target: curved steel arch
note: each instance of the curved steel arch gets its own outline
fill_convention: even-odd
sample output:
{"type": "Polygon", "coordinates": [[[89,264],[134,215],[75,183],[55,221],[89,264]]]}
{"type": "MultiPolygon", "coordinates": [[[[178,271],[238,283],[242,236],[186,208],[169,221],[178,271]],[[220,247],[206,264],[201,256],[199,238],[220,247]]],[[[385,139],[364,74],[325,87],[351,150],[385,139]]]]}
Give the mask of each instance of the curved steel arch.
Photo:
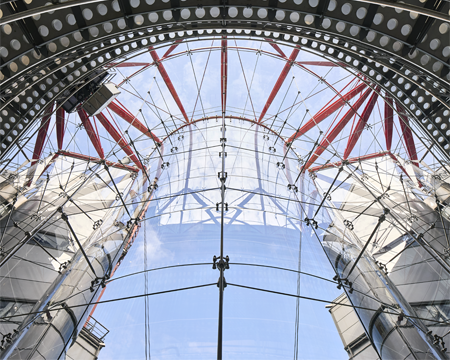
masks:
{"type": "Polygon", "coordinates": [[[281,41],[286,45],[308,48],[326,58],[343,63],[383,89],[387,93],[404,104],[409,116],[427,132],[443,155],[449,158],[450,138],[447,134],[450,110],[449,63],[450,49],[446,35],[450,31],[448,11],[449,3],[444,1],[423,5],[419,0],[380,8],[381,1],[371,4],[354,0],[350,0],[338,7],[334,0],[320,0],[316,2],[288,1],[284,2],[253,0],[243,7],[239,1],[230,1],[225,5],[218,1],[196,2],[192,0],[167,2],[157,1],[150,6],[143,0],[134,9],[130,2],[104,1],[88,2],[72,1],[61,4],[44,6],[44,0],[35,0],[28,5],[8,2],[1,4],[3,31],[0,53],[1,98],[0,111],[3,120],[0,126],[2,145],[0,157],[4,158],[17,143],[26,129],[39,118],[47,104],[67,98],[75,81],[82,81],[95,71],[106,72],[105,65],[145,47],[163,45],[178,40],[219,35],[256,37],[281,41]]]}

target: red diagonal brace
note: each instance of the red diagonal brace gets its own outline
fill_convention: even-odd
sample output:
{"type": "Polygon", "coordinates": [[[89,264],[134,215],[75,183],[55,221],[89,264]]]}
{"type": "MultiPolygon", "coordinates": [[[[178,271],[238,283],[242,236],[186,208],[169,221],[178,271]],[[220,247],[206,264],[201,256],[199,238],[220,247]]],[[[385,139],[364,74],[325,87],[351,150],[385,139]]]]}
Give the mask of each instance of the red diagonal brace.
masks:
{"type": "Polygon", "coordinates": [[[291,142],[301,136],[324,120],[332,114],[337,110],[343,106],[350,100],[363,90],[367,86],[364,82],[354,88],[331,104],[325,108],[321,110],[315,115],[301,128],[289,138],[287,142],[291,142]]]}
{"type": "Polygon", "coordinates": [[[386,95],[385,99],[384,118],[384,130],[386,142],[386,148],[387,150],[391,150],[392,141],[393,129],[393,102],[391,97],[387,94],[386,95]]]}
{"type": "Polygon", "coordinates": [[[64,110],[61,106],[56,112],[56,132],[57,138],[58,150],[61,150],[63,146],[63,143],[65,131],[65,112],[64,110]]]}
{"type": "Polygon", "coordinates": [[[189,122],[189,120],[183,106],[175,89],[172,82],[171,81],[169,76],[165,69],[164,65],[160,62],[160,59],[155,50],[153,50],[153,47],[149,47],[150,54],[157,65],[159,71],[168,89],[180,110],[186,122],[189,122]]]}
{"type": "Polygon", "coordinates": [[[144,134],[151,138],[158,143],[161,143],[161,140],[155,135],[143,124],[127,110],[118,105],[116,102],[111,102],[108,106],[110,109],[123,119],[129,123],[144,134]]]}
{"type": "Polygon", "coordinates": [[[409,124],[409,120],[403,107],[396,101],[396,108],[397,110],[404,141],[410,160],[415,161],[418,166],[418,159],[413,136],[409,124]]]}
{"type": "Polygon", "coordinates": [[[343,159],[347,159],[360,137],[363,131],[372,112],[378,97],[379,87],[376,87],[375,90],[362,113],[356,126],[353,131],[353,132],[349,138],[347,146],[344,153],[343,159]]]}
{"type": "Polygon", "coordinates": [[[140,67],[147,66],[151,65],[151,63],[137,62],[123,62],[121,63],[111,63],[106,65],[106,67],[140,67]]]}
{"type": "Polygon", "coordinates": [[[283,51],[280,48],[272,39],[268,38],[264,39],[279,53],[282,57],[287,58],[287,57],[283,51]]]}
{"type": "Polygon", "coordinates": [[[172,44],[163,56],[163,59],[170,55],[183,40],[181,39],[177,40],[176,40],[173,45],[172,44]]]}
{"type": "MultiPolygon", "coordinates": [[[[370,154],[360,156],[347,159],[346,163],[350,164],[377,158],[387,156],[385,155],[390,155],[390,151],[381,151],[381,152],[370,154]]],[[[341,166],[343,162],[342,161],[338,161],[338,162],[331,163],[324,165],[320,165],[313,167],[312,167],[308,169],[309,173],[319,171],[331,168],[337,168],[341,166]]]]}
{"type": "Polygon", "coordinates": [[[281,73],[263,109],[258,120],[258,123],[260,123],[270,106],[276,96],[288,74],[300,50],[297,46],[292,52],[281,73]]]}
{"type": "Polygon", "coordinates": [[[305,165],[305,169],[308,169],[327,148],[335,139],[344,128],[365,101],[372,90],[369,88],[355,103],[348,111],[344,116],[336,125],[326,136],[322,141],[308,161],[305,165]]]}
{"type": "Polygon", "coordinates": [[[104,153],[101,145],[99,136],[98,136],[93,127],[86,112],[82,109],[80,109],[79,111],[78,109],[78,114],[87,133],[92,143],[98,154],[101,159],[104,159],[104,153]]]}
{"type": "Polygon", "coordinates": [[[222,110],[222,114],[225,114],[226,109],[227,93],[227,75],[228,65],[227,46],[227,42],[226,37],[223,37],[221,43],[222,48],[221,51],[221,90],[222,110]]]}
{"type": "Polygon", "coordinates": [[[120,147],[141,170],[146,170],[142,164],[138,159],[131,148],[126,140],[122,136],[115,128],[106,118],[101,112],[100,114],[96,115],[97,118],[103,126],[117,143],[120,147]]]}
{"type": "Polygon", "coordinates": [[[53,111],[53,105],[55,104],[51,103],[46,109],[42,118],[40,128],[36,139],[35,146],[33,154],[33,159],[35,159],[31,162],[31,166],[32,166],[40,159],[45,141],[46,139],[51,115],[53,111]]]}

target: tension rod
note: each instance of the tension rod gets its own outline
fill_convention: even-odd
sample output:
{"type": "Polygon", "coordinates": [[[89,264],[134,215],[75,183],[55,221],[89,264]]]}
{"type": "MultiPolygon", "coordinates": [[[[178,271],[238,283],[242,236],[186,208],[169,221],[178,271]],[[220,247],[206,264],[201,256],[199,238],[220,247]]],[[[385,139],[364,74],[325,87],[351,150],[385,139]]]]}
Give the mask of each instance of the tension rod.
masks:
{"type": "Polygon", "coordinates": [[[441,206],[441,202],[440,201],[437,197],[437,195],[435,195],[436,202],[438,211],[443,229],[444,229],[444,232],[447,243],[447,249],[450,249],[450,244],[447,232],[447,229],[446,229],[442,214],[441,206]]]}
{"type": "Polygon", "coordinates": [[[313,217],[314,218],[316,217],[324,202],[329,194],[331,189],[339,176],[343,169],[342,165],[338,170],[338,172],[333,181],[328,189],[326,193],[323,197],[321,202],[315,213],[313,217]]]}
{"type": "Polygon", "coordinates": [[[306,165],[308,162],[318,144],[320,138],[323,133],[324,132],[320,131],[319,137],[318,137],[309,154],[308,153],[308,157],[301,169],[300,173],[299,174],[294,182],[294,184],[297,183],[297,182],[304,170],[306,165]]]}
{"type": "Polygon", "coordinates": [[[385,209],[385,214],[384,214],[380,216],[376,226],[375,227],[366,243],[358,256],[349,272],[346,276],[347,280],[356,266],[363,254],[367,248],[373,237],[382,223],[386,220],[386,213],[390,212],[389,211],[388,209],[385,209]]]}
{"type": "Polygon", "coordinates": [[[150,187],[151,184],[151,181],[147,173],[146,168],[143,163],[139,153],[136,148],[133,141],[128,133],[128,131],[125,131],[129,138],[129,142],[130,144],[133,148],[134,149],[137,156],[143,168],[143,172],[144,172],[147,178],[150,187]]]}
{"type": "Polygon", "coordinates": [[[109,176],[120,199],[129,217],[131,218],[131,214],[130,214],[126,205],[120,192],[117,187],[117,186],[110,173],[109,168],[105,161],[103,161],[104,168],[107,172],[109,176]]]}
{"type": "Polygon", "coordinates": [[[69,228],[70,231],[74,237],[81,251],[91,270],[96,278],[98,277],[93,267],[78,238],[76,234],[69,221],[67,214],[64,213],[62,209],[63,208],[58,209],[61,211],[61,219],[64,220],[69,228]]]}

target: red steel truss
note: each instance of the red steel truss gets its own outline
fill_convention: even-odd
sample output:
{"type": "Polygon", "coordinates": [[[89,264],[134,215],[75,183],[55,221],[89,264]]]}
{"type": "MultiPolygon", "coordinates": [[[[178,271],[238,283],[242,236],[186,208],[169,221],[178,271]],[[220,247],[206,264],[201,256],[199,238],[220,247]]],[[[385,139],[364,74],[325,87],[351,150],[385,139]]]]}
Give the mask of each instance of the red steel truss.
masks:
{"type": "Polygon", "coordinates": [[[175,89],[165,68],[156,52],[153,48],[154,47],[149,47],[149,50],[151,55],[157,66],[161,76],[163,79],[173,98],[181,112],[184,118],[187,123],[189,122],[187,115],[179,97],[175,89]]]}
{"type": "Polygon", "coordinates": [[[100,139],[98,135],[94,129],[91,123],[87,114],[83,109],[79,109],[78,114],[87,133],[93,145],[101,159],[105,158],[102,146],[101,147],[100,139]]]}
{"type": "Polygon", "coordinates": [[[280,75],[262,111],[258,120],[259,124],[262,120],[273,101],[281,87],[295,61],[300,50],[299,46],[293,50],[280,75]]]}

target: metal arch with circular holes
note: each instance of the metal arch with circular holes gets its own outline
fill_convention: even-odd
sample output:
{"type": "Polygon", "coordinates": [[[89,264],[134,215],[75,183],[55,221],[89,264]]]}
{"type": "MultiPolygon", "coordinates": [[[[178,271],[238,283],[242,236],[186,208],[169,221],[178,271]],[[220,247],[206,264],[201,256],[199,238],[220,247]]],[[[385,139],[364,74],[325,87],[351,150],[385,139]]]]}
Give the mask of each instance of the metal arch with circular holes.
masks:
{"type": "Polygon", "coordinates": [[[117,61],[142,49],[172,45],[178,41],[223,35],[252,37],[310,50],[326,59],[344,64],[357,73],[364,81],[377,84],[392,97],[402,103],[408,116],[422,127],[435,142],[434,150],[449,158],[450,138],[443,125],[448,126],[450,110],[450,67],[449,62],[450,52],[449,35],[450,30],[449,3],[445,1],[410,1],[406,4],[386,4],[382,1],[371,2],[351,0],[339,5],[335,0],[323,0],[249,1],[244,7],[240,1],[166,1],[158,0],[70,1],[54,4],[39,0],[1,3],[2,42],[0,48],[1,94],[0,115],[1,159],[11,154],[25,130],[42,115],[46,105],[69,97],[75,84],[85,85],[93,75],[109,70],[106,64],[117,61]]]}

